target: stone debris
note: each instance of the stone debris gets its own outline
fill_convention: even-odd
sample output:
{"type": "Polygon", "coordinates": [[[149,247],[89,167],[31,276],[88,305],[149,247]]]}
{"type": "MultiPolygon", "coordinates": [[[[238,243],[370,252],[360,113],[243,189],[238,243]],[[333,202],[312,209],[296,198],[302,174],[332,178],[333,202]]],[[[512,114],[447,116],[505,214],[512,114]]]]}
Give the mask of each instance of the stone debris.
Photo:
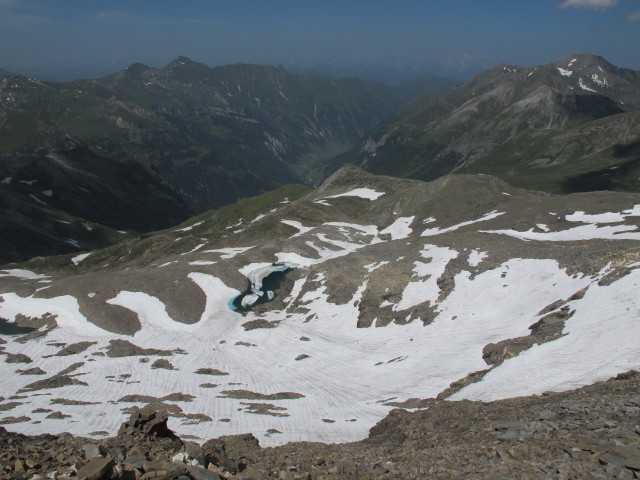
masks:
{"type": "Polygon", "coordinates": [[[0,429],[0,480],[27,479],[38,480],[72,478],[91,480],[191,479],[196,480],[265,479],[306,480],[361,479],[440,479],[463,478],[499,479],[573,479],[640,478],[640,374],[632,372],[611,380],[570,392],[556,393],[484,403],[480,402],[431,400],[427,408],[413,412],[397,409],[371,429],[368,439],[348,444],[291,443],[275,448],[261,448],[252,434],[219,437],[200,444],[177,437],[167,426],[167,416],[150,406],[134,410],[115,437],[98,439],[77,438],[67,434],[30,437],[0,429]]]}

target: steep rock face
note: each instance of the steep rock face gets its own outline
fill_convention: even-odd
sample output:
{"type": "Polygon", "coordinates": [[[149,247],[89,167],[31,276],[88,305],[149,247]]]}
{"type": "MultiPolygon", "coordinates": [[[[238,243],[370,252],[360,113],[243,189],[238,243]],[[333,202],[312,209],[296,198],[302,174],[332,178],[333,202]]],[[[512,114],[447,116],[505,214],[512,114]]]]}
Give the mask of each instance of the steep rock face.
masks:
{"type": "Polygon", "coordinates": [[[169,429],[202,440],[215,436],[250,432],[265,446],[300,440],[342,442],[364,438],[370,428],[396,406],[429,404],[438,399],[494,400],[581,387],[640,366],[637,348],[640,274],[639,194],[599,192],[557,196],[517,189],[491,176],[449,175],[429,183],[372,175],[350,165],[337,172],[313,192],[285,190],[202,215],[171,229],[81,256],[39,259],[0,271],[0,318],[41,327],[38,331],[6,336],[1,374],[6,394],[24,402],[11,407],[10,417],[23,419],[6,427],[28,433],[67,431],[84,435],[97,431],[113,432],[132,408],[150,403],[169,417],[169,429]],[[293,267],[273,289],[275,297],[244,312],[233,311],[228,303],[249,287],[251,273],[278,261],[293,267]],[[44,415],[53,397],[39,394],[51,393],[64,416],[53,422],[44,415]]]}
{"type": "Polygon", "coordinates": [[[388,122],[366,141],[360,151],[351,157],[360,165],[375,173],[391,174],[429,180],[446,173],[483,173],[497,175],[515,185],[557,192],[584,190],[611,189],[637,191],[640,186],[637,182],[638,157],[618,153],[640,137],[638,109],[640,105],[640,72],[618,68],[597,56],[581,54],[554,63],[533,68],[502,65],[484,72],[468,82],[438,94],[426,94],[398,117],[388,122]],[[591,181],[585,182],[584,175],[591,181]]]}

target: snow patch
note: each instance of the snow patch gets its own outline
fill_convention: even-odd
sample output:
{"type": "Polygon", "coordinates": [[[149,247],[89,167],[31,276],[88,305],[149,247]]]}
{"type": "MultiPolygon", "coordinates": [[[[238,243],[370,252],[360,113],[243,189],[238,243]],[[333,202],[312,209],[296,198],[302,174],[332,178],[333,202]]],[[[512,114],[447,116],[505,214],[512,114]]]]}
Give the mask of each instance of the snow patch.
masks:
{"type": "Polygon", "coordinates": [[[421,236],[431,236],[438,235],[449,232],[454,231],[462,227],[470,225],[476,223],[485,221],[490,220],[504,214],[504,212],[492,211],[477,219],[464,222],[442,229],[438,227],[428,229],[422,232],[421,236]]]}
{"type": "Polygon", "coordinates": [[[199,221],[199,222],[183,228],[174,230],[174,232],[184,232],[192,230],[195,227],[200,225],[204,223],[204,221],[199,221]]]}
{"type": "Polygon", "coordinates": [[[349,196],[359,197],[373,201],[377,199],[386,193],[380,192],[374,190],[370,188],[364,188],[357,188],[347,192],[331,196],[325,197],[327,199],[349,196]]]}
{"type": "Polygon", "coordinates": [[[468,262],[471,267],[477,267],[484,259],[488,257],[488,253],[483,251],[478,250],[476,249],[477,250],[472,250],[469,255],[468,262]]]}
{"type": "Polygon", "coordinates": [[[390,263],[389,261],[381,261],[373,263],[366,265],[364,265],[364,268],[370,273],[376,270],[381,267],[390,263]]]}
{"type": "Polygon", "coordinates": [[[5,270],[0,270],[0,277],[4,277],[7,276],[20,278],[25,279],[47,279],[51,276],[38,274],[28,270],[22,269],[7,269],[5,270]]]}
{"type": "Polygon", "coordinates": [[[597,93],[597,91],[591,88],[585,84],[584,80],[580,77],[578,83],[580,88],[586,91],[597,93]]]}
{"type": "Polygon", "coordinates": [[[229,259],[234,257],[239,254],[243,253],[255,247],[253,245],[248,247],[230,247],[214,249],[209,250],[205,250],[204,253],[219,253],[223,254],[219,257],[222,259],[229,259]]]}
{"type": "Polygon", "coordinates": [[[395,311],[402,311],[423,303],[428,302],[435,304],[438,298],[440,291],[437,281],[443,273],[449,261],[457,257],[458,252],[447,247],[438,247],[434,245],[425,245],[424,249],[420,252],[422,257],[430,259],[430,262],[415,262],[413,271],[415,276],[427,279],[408,283],[403,291],[401,299],[397,305],[392,309],[395,311]]]}
{"type": "Polygon", "coordinates": [[[390,234],[392,239],[393,240],[402,239],[408,237],[412,232],[410,226],[414,220],[414,216],[409,217],[401,217],[397,219],[390,225],[378,233],[383,234],[390,234]]]}
{"type": "Polygon", "coordinates": [[[509,359],[486,375],[480,382],[469,385],[450,398],[454,400],[466,399],[488,401],[517,396],[540,394],[546,391],[560,391],[577,388],[610,378],[621,372],[640,368],[640,358],[637,340],[640,336],[640,322],[629,311],[640,312],[640,298],[637,294],[640,284],[640,270],[634,270],[629,274],[609,285],[601,286],[595,282],[590,285],[583,299],[573,304],[574,315],[566,320],[562,338],[550,342],[536,345],[517,356],[509,359]],[[572,361],[557,361],[562,358],[572,361]]]}
{"type": "Polygon", "coordinates": [[[522,232],[510,229],[498,230],[483,230],[480,232],[499,234],[510,236],[524,240],[549,241],[570,241],[600,239],[609,239],[640,240],[640,233],[635,225],[624,225],[600,227],[596,224],[589,224],[561,231],[551,232],[536,232],[532,229],[522,232]]]}
{"type": "Polygon", "coordinates": [[[91,252],[87,253],[86,253],[78,255],[72,258],[71,260],[73,264],[77,265],[89,256],[91,255],[91,252]]]}
{"type": "Polygon", "coordinates": [[[313,229],[313,227],[307,227],[303,226],[300,222],[292,220],[281,220],[281,223],[291,226],[297,229],[298,231],[299,232],[288,238],[292,238],[303,234],[313,229]]]}
{"type": "Polygon", "coordinates": [[[45,206],[48,204],[42,200],[35,195],[33,194],[29,194],[30,199],[31,198],[38,203],[44,206],[45,206]]]}

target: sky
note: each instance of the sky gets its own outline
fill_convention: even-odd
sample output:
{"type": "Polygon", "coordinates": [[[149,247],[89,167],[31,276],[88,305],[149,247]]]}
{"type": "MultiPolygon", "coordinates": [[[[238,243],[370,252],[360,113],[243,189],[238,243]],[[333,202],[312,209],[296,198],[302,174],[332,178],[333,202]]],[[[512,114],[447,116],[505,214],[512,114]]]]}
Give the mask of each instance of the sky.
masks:
{"type": "Polygon", "coordinates": [[[211,66],[238,63],[282,65],[291,69],[343,70],[345,74],[385,69],[416,73],[433,73],[455,77],[466,77],[501,63],[531,66],[553,62],[577,53],[592,52],[621,67],[640,69],[640,0],[264,0],[0,0],[0,67],[16,73],[60,80],[98,77],[124,68],[136,61],[160,69],[180,54],[211,66]]]}

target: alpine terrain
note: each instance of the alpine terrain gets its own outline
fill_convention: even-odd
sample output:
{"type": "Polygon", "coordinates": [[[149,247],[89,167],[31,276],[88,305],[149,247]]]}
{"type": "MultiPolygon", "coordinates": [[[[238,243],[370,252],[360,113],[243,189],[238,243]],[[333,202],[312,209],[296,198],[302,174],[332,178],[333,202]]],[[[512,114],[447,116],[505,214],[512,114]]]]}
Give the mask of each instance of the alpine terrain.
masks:
{"type": "Polygon", "coordinates": [[[25,260],[31,257],[103,247],[122,238],[118,231],[144,232],[174,225],[197,213],[292,183],[316,184],[323,179],[326,161],[351,148],[382,121],[397,113],[409,100],[423,91],[452,85],[451,81],[437,77],[426,77],[395,87],[353,78],[337,79],[316,74],[295,74],[278,67],[254,65],[233,65],[212,68],[181,56],[159,70],[139,63],[100,79],[55,83],[9,74],[0,77],[0,205],[3,227],[26,240],[17,246],[1,238],[0,262],[25,260]],[[90,234],[81,225],[93,221],[90,234]]]}
{"type": "Polygon", "coordinates": [[[467,82],[443,91],[423,94],[398,116],[382,125],[355,150],[340,158],[339,164],[346,159],[372,172],[428,180],[450,173],[482,173],[495,175],[516,186],[559,193],[600,190],[640,191],[640,72],[614,66],[601,57],[582,53],[554,63],[533,68],[509,65],[500,65],[484,72],[467,82]]]}
{"type": "Polygon", "coordinates": [[[534,68],[501,65],[455,87],[423,94],[406,106],[411,96],[443,82],[428,76],[398,87],[313,74],[297,75],[275,67],[244,65],[211,68],[181,57],[160,70],[138,64],[98,80],[53,83],[12,75],[0,77],[0,409],[0,480],[77,478],[81,480],[227,479],[524,478],[531,479],[640,478],[640,93],[640,72],[619,68],[589,53],[534,68]]]}
{"type": "MultiPolygon", "coordinates": [[[[612,455],[617,445],[630,449],[614,467],[629,474],[639,439],[633,429],[624,436],[618,425],[638,416],[638,396],[613,398],[601,408],[621,408],[617,414],[593,408],[607,423],[588,431],[593,443],[578,443],[581,429],[568,436],[571,425],[595,424],[595,417],[565,417],[590,411],[576,403],[593,397],[576,397],[571,401],[550,394],[581,388],[639,368],[640,193],[596,192],[559,196],[514,188],[498,178],[484,175],[448,175],[430,182],[374,176],[348,164],[316,188],[288,187],[195,217],[181,225],[84,254],[39,258],[0,270],[0,316],[4,319],[2,423],[7,430],[31,435],[66,432],[95,439],[116,434],[132,435],[146,424],[149,410],[169,417],[167,425],[154,431],[200,442],[223,435],[254,434],[216,445],[231,459],[260,454],[255,452],[233,457],[233,444],[275,446],[295,441],[337,443],[370,439],[353,447],[386,458],[369,476],[397,476],[392,453],[382,453],[392,441],[400,458],[412,465],[405,442],[455,442],[477,434],[489,446],[488,458],[517,459],[518,451],[500,442],[541,441],[557,429],[566,443],[549,450],[565,464],[606,473],[614,461],[593,459],[587,449],[612,455]],[[486,402],[544,394],[529,405],[497,402],[484,414],[466,400],[486,402]],[[466,421],[475,415],[483,426],[478,429],[466,421]],[[396,407],[419,411],[414,415],[397,412],[396,407]]],[[[320,463],[358,479],[355,463],[334,464],[325,446],[299,446],[320,463]]],[[[248,469],[246,458],[242,466],[200,458],[224,477],[248,469]]],[[[348,461],[376,467],[354,453],[348,461]]],[[[148,446],[144,459],[154,460],[148,446]]],[[[637,385],[630,379],[618,385],[637,385]]]]}

